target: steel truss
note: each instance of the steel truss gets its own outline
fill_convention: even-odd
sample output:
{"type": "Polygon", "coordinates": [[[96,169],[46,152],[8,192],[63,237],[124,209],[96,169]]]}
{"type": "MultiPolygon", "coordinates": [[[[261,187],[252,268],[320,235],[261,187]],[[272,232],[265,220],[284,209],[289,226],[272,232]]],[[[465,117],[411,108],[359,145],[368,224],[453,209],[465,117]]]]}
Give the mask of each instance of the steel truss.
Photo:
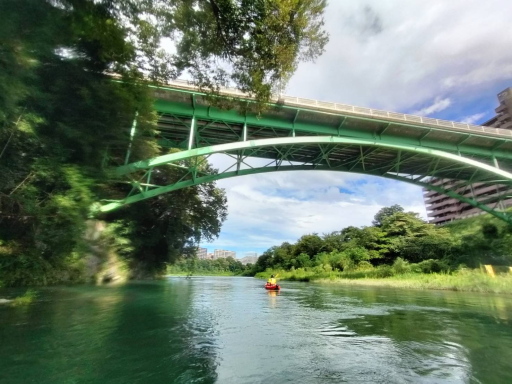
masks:
{"type": "Polygon", "coordinates": [[[132,188],[127,197],[121,200],[109,202],[100,207],[100,212],[108,212],[133,203],[183,188],[232,177],[270,172],[300,170],[335,171],[366,174],[411,183],[446,195],[487,212],[512,225],[512,217],[505,212],[499,211],[499,202],[510,197],[509,191],[512,187],[512,174],[506,171],[468,157],[428,148],[416,147],[408,148],[400,145],[345,137],[311,136],[302,136],[244,141],[190,149],[119,167],[114,172],[119,181],[131,183],[132,188]],[[230,156],[233,161],[229,167],[213,174],[200,174],[201,165],[212,155],[221,153],[230,156]],[[485,185],[504,186],[485,201],[481,201],[463,196],[466,189],[476,182],[485,185]],[[171,166],[181,170],[181,177],[171,185],[159,185],[152,182],[152,175],[156,168],[171,166]],[[453,183],[449,189],[429,183],[430,178],[452,179],[453,183]],[[270,159],[266,165],[257,167],[251,166],[249,159],[255,157],[270,159]],[[188,160],[188,166],[180,165],[188,160]]]}
{"type": "MultiPolygon", "coordinates": [[[[112,171],[114,179],[132,186],[126,197],[118,200],[103,201],[96,211],[109,212],[130,204],[183,188],[232,177],[270,172],[301,170],[334,171],[366,174],[410,183],[446,195],[466,204],[476,207],[512,224],[512,217],[502,209],[502,201],[512,198],[512,140],[510,132],[486,127],[475,127],[462,124],[343,105],[335,105],[336,109],[343,109],[348,111],[334,111],[328,103],[314,102],[310,108],[301,105],[302,99],[284,97],[286,102],[272,104],[264,114],[239,113],[237,109],[223,110],[213,107],[210,100],[198,91],[190,88],[160,88],[155,89],[155,109],[159,112],[158,133],[159,144],[163,147],[176,148],[180,151],[150,159],[120,165],[112,171]],[[229,167],[214,173],[204,173],[204,164],[213,153],[229,155],[233,162],[229,167]],[[176,181],[166,186],[155,181],[162,167],[172,167],[176,181]],[[485,198],[467,198],[467,192],[476,185],[490,191],[485,198]],[[252,166],[249,158],[268,159],[264,166],[252,166]]],[[[130,141],[126,158],[128,161],[131,145],[130,141]]],[[[136,126],[134,121],[130,138],[136,126]]]]}

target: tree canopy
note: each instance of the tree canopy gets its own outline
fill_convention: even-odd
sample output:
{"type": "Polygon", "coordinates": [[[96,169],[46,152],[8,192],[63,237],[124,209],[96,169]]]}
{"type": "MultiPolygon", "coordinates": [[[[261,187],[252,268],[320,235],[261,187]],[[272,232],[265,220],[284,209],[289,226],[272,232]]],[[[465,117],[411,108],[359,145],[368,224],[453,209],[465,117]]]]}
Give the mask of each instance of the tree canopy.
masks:
{"type": "Polygon", "coordinates": [[[257,261],[254,266],[254,273],[263,272],[267,269],[276,270],[291,270],[302,268],[321,274],[333,271],[343,271],[352,272],[372,270],[378,274],[382,271],[384,278],[391,267],[398,272],[410,271],[412,266],[419,271],[428,273],[457,268],[462,264],[471,267],[476,267],[482,263],[488,263],[498,265],[509,265],[511,261],[510,247],[512,239],[510,227],[489,217],[485,216],[463,220],[444,227],[440,227],[427,223],[412,212],[405,212],[399,204],[381,209],[376,215],[374,225],[360,228],[352,226],[320,236],[316,234],[304,235],[293,244],[287,243],[269,248],[257,261]]]}
{"type": "Polygon", "coordinates": [[[155,80],[164,81],[186,73],[196,85],[214,92],[222,86],[233,86],[261,101],[268,101],[272,93],[282,90],[296,69],[299,62],[314,60],[323,52],[329,37],[324,29],[323,15],[327,0],[292,0],[288,1],[274,0],[169,0],[164,2],[157,0],[125,0],[118,2],[104,1],[118,20],[122,20],[137,54],[136,66],[155,80]]]}
{"type": "MultiPolygon", "coordinates": [[[[149,81],[164,83],[183,75],[202,88],[215,93],[222,86],[233,86],[264,103],[287,82],[300,61],[314,59],[321,54],[327,42],[327,35],[323,29],[324,0],[178,0],[2,0],[0,7],[0,126],[0,279],[9,284],[41,284],[61,281],[64,275],[69,276],[70,262],[79,269],[84,250],[83,233],[91,204],[96,200],[122,196],[127,187],[110,178],[107,167],[123,164],[130,137],[129,128],[136,117],[138,130],[132,144],[130,161],[135,161],[164,154],[152,134],[157,118],[152,108],[152,94],[147,86],[149,81]]],[[[135,264],[161,270],[166,262],[181,254],[190,254],[199,239],[211,239],[217,236],[226,217],[225,193],[210,182],[142,203],[105,218],[112,224],[119,242],[135,264]]],[[[180,176],[174,170],[163,168],[159,177],[168,181],[180,176]]]]}
{"type": "Polygon", "coordinates": [[[384,207],[378,211],[374,217],[374,219],[371,224],[378,227],[381,226],[386,218],[393,215],[394,214],[400,212],[404,212],[404,208],[397,204],[396,204],[389,207],[384,207]]]}

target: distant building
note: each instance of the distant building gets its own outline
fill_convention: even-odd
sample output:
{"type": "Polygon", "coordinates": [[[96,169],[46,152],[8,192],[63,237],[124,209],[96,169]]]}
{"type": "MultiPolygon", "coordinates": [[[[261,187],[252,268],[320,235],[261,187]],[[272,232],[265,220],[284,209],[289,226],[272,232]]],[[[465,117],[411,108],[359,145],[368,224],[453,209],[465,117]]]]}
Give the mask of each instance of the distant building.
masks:
{"type": "Polygon", "coordinates": [[[239,259],[240,262],[245,265],[248,264],[255,264],[258,258],[258,253],[256,252],[246,252],[243,258],[239,259]]]}
{"type": "Polygon", "coordinates": [[[197,255],[198,259],[207,259],[208,255],[207,248],[200,248],[198,247],[197,251],[197,255]]]}
{"type": "MultiPolygon", "coordinates": [[[[430,223],[437,224],[441,224],[455,220],[469,217],[481,214],[485,212],[469,204],[431,190],[423,189],[425,203],[430,223]]],[[[502,210],[508,207],[512,206],[512,197],[499,202],[499,197],[503,195],[507,190],[507,186],[497,184],[491,185],[479,183],[474,183],[463,190],[456,191],[462,196],[475,199],[478,201],[488,204],[494,203],[498,205],[497,208],[502,210]]],[[[436,185],[448,189],[454,185],[457,181],[446,179],[435,179],[430,182],[436,185]]]]}
{"type": "Polygon", "coordinates": [[[258,258],[257,253],[256,256],[246,256],[238,260],[243,264],[245,265],[248,264],[255,264],[258,258]]]}
{"type": "Polygon", "coordinates": [[[231,257],[234,258],[236,258],[236,252],[227,250],[221,250],[215,249],[214,252],[214,259],[231,257]]]}
{"type": "MultiPolygon", "coordinates": [[[[479,209],[450,197],[424,188],[423,192],[429,223],[440,224],[463,218],[485,213],[479,209]]],[[[501,201],[498,199],[507,191],[507,187],[499,184],[491,186],[487,184],[475,183],[456,191],[462,196],[475,199],[486,204],[497,204],[498,209],[504,209],[512,206],[512,198],[508,198],[501,201]]],[[[495,109],[496,115],[481,125],[504,129],[512,130],[512,86],[497,94],[500,105],[495,109]]],[[[447,188],[454,186],[455,180],[433,178],[431,181],[432,184],[447,188]]],[[[512,197],[512,189],[508,195],[512,197]]]]}

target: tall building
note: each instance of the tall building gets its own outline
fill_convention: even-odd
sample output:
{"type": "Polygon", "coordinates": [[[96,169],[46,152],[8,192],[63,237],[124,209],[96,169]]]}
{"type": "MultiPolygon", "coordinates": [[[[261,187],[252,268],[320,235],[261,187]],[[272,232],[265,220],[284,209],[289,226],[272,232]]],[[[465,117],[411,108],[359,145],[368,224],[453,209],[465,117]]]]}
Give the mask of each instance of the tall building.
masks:
{"type": "Polygon", "coordinates": [[[197,255],[198,259],[207,259],[208,251],[207,253],[207,248],[202,248],[198,247],[197,250],[197,255]]]}
{"type": "Polygon", "coordinates": [[[232,251],[225,250],[221,250],[215,249],[214,252],[214,259],[231,257],[234,258],[236,258],[236,252],[232,251]]]}
{"type": "MultiPolygon", "coordinates": [[[[424,199],[426,206],[427,214],[430,223],[437,224],[441,224],[462,218],[466,218],[484,213],[485,212],[469,204],[431,190],[423,189],[424,199]]],[[[487,184],[477,183],[457,189],[456,186],[457,181],[449,179],[434,179],[430,183],[449,189],[455,187],[455,191],[459,194],[465,197],[472,198],[490,205],[497,204],[497,209],[503,209],[512,206],[512,198],[506,199],[500,201],[499,197],[503,195],[507,190],[507,186],[497,184],[491,186],[487,184]]]]}
{"type": "Polygon", "coordinates": [[[512,87],[509,87],[497,95],[500,105],[495,109],[496,115],[492,118],[481,125],[490,126],[502,129],[512,129],[512,87]]]}
{"type": "MultiPolygon", "coordinates": [[[[430,224],[442,224],[454,220],[480,214],[484,212],[470,205],[440,193],[423,188],[423,195],[430,224]]],[[[487,204],[496,204],[500,210],[512,206],[512,198],[505,199],[500,201],[499,197],[507,191],[507,187],[502,185],[496,185],[490,186],[487,184],[475,183],[469,186],[465,185],[457,189],[455,180],[433,178],[430,182],[434,185],[449,188],[454,188],[457,193],[465,197],[472,198],[487,204]]],[[[481,125],[504,129],[512,129],[512,86],[497,94],[500,105],[495,109],[496,115],[481,125]]],[[[512,196],[512,191],[508,194],[512,196]]]]}

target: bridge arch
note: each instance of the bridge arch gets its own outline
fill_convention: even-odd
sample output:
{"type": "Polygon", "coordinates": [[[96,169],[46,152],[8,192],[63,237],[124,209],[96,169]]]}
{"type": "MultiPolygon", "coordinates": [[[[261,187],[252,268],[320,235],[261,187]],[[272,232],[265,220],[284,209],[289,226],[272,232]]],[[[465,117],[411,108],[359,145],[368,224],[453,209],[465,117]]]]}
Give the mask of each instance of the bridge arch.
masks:
{"type": "Polygon", "coordinates": [[[460,192],[475,182],[493,185],[501,185],[512,187],[512,174],[482,160],[427,147],[401,145],[372,140],[348,137],[326,136],[302,136],[241,141],[224,144],[194,148],[125,165],[113,170],[116,177],[127,178],[132,185],[132,191],[125,199],[107,202],[98,209],[102,212],[108,212],[133,203],[183,188],[204,183],[232,177],[270,172],[300,170],[323,170],[365,174],[406,182],[439,192],[487,212],[511,224],[512,219],[508,214],[488,205],[484,202],[466,197],[460,192]],[[233,157],[233,166],[219,173],[202,176],[195,166],[183,169],[184,175],[182,179],[171,185],[157,185],[151,183],[151,174],[155,168],[167,165],[179,166],[186,160],[210,156],[219,153],[233,157]],[[255,157],[268,159],[268,164],[261,167],[244,166],[246,158],[255,157]],[[430,178],[455,180],[453,186],[449,188],[429,183],[430,178]],[[300,156],[304,152],[309,152],[309,156],[300,156]]]}

